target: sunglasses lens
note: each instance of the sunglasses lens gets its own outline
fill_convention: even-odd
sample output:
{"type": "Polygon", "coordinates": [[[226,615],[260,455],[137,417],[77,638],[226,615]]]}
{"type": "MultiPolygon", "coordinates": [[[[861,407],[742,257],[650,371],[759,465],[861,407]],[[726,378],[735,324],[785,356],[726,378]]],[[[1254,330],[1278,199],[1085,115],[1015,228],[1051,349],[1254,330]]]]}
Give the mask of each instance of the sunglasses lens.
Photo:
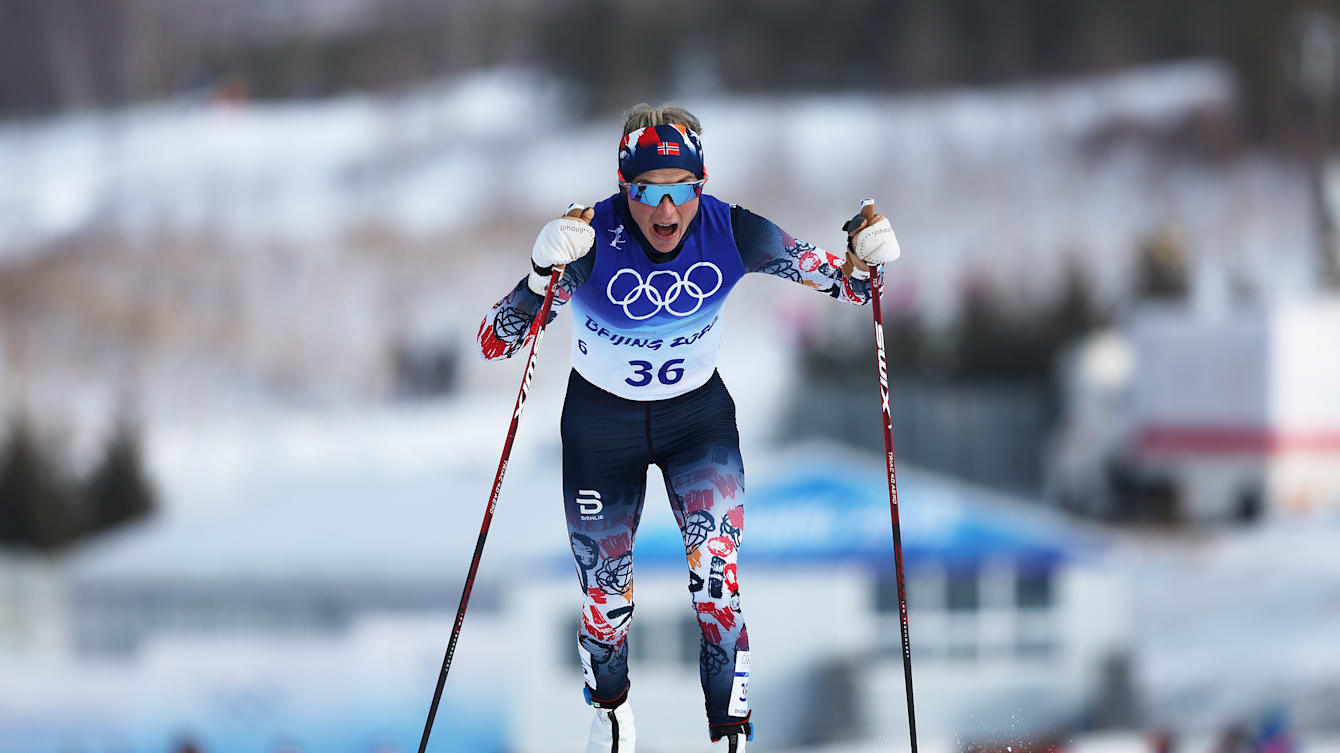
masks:
{"type": "Polygon", "coordinates": [[[677,205],[681,205],[691,200],[696,197],[695,188],[692,184],[680,184],[673,187],[673,189],[670,193],[672,201],[677,205]]]}
{"type": "Polygon", "coordinates": [[[629,197],[653,207],[658,206],[664,197],[668,196],[675,205],[681,205],[701,195],[702,183],[694,183],[666,184],[628,184],[629,197]]]}

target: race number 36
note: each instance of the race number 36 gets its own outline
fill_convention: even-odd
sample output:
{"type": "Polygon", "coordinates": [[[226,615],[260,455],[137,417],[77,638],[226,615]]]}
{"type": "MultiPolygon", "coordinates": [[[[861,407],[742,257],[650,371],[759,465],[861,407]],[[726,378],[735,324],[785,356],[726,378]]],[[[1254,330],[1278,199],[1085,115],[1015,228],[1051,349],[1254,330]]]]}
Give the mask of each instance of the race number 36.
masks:
{"type": "Polygon", "coordinates": [[[632,377],[625,378],[625,382],[631,386],[642,387],[649,385],[654,380],[666,385],[673,385],[682,379],[685,369],[681,366],[685,359],[671,359],[660,366],[659,370],[653,371],[656,367],[651,362],[640,360],[629,361],[629,366],[633,367],[634,372],[632,377]]]}

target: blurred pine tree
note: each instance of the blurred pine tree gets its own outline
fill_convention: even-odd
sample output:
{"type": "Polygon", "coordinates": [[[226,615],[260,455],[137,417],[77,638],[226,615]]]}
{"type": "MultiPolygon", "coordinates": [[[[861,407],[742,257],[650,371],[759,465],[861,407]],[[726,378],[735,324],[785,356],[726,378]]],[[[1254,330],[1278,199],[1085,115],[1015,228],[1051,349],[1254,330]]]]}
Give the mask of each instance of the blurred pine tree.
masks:
{"type": "Polygon", "coordinates": [[[72,542],[79,534],[81,527],[70,486],[41,446],[28,422],[19,419],[14,425],[0,461],[0,545],[10,545],[16,548],[54,551],[72,542]]]}
{"type": "Polygon", "coordinates": [[[129,421],[121,420],[111,438],[102,461],[93,471],[86,486],[86,497],[90,513],[88,534],[95,534],[150,515],[156,507],[155,495],[144,473],[137,431],[129,421]]]}

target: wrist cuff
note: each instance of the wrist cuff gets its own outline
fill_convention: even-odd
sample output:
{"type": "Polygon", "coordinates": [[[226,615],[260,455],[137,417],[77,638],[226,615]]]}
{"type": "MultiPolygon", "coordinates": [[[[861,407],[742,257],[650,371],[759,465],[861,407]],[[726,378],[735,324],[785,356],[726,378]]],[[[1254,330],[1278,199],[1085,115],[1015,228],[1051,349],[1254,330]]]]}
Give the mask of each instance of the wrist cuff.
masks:
{"type": "Polygon", "coordinates": [[[539,273],[533,270],[528,277],[528,286],[531,291],[537,295],[544,296],[546,292],[550,278],[550,272],[539,273]]]}

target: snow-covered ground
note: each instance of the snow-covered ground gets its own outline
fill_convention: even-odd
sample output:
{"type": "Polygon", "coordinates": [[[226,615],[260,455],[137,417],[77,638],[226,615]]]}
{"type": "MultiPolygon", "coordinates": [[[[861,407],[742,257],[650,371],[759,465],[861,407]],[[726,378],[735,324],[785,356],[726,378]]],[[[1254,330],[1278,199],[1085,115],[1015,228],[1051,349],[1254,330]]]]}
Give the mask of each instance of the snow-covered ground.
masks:
{"type": "Polygon", "coordinates": [[[1155,692],[1147,701],[1151,722],[1198,728],[1254,712],[1266,698],[1293,709],[1300,722],[1333,729],[1340,728],[1340,597],[1340,561],[1335,553],[1340,541],[1340,516],[1333,515],[1297,520],[1277,520],[1256,528],[1205,535],[1201,540],[1143,535],[1125,553],[1135,563],[1138,655],[1143,684],[1155,692]]]}
{"type": "MultiPolygon", "coordinates": [[[[1152,747],[1148,736],[1131,733],[1108,733],[1077,736],[1061,740],[1061,750],[1067,753],[1150,753],[1152,747]]],[[[905,740],[845,744],[790,750],[785,753],[890,753],[907,751],[909,747],[905,740]]],[[[1300,749],[1308,753],[1337,753],[1340,749],[1340,737],[1325,737],[1316,739],[1303,739],[1300,749]]],[[[1212,735],[1199,735],[1182,741],[1176,750],[1182,753],[1212,753],[1216,740],[1212,735]]],[[[927,746],[919,741],[918,750],[928,753],[953,753],[957,749],[950,746],[927,746]]]]}

